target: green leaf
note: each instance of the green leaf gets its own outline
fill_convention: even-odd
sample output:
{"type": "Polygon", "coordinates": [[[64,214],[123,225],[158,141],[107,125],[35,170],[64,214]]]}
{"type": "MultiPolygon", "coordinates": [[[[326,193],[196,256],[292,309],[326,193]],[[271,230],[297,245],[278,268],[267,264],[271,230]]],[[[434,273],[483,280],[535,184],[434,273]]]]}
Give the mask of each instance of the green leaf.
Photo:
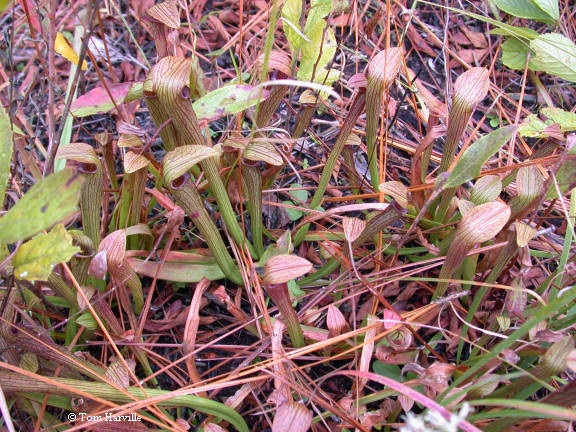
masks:
{"type": "Polygon", "coordinates": [[[293,307],[297,307],[298,301],[294,300],[295,299],[302,296],[306,294],[306,292],[302,289],[300,287],[296,282],[295,280],[289,280],[287,283],[288,288],[290,295],[291,300],[293,300],[293,304],[292,302],[293,307]]]}
{"type": "Polygon", "coordinates": [[[0,0],[0,11],[5,9],[7,7],[11,0],[0,0]]]}
{"type": "Polygon", "coordinates": [[[551,107],[541,109],[540,113],[548,119],[545,121],[541,120],[536,114],[532,114],[525,118],[523,122],[519,126],[519,133],[525,137],[539,138],[546,137],[550,135],[546,130],[550,125],[557,124],[560,126],[561,132],[567,132],[576,130],[576,114],[571,112],[565,111],[559,108],[551,107]]]}
{"type": "Polygon", "coordinates": [[[402,375],[402,372],[399,366],[394,364],[390,364],[384,363],[376,359],[373,364],[373,371],[379,375],[387,377],[393,379],[398,382],[404,382],[404,379],[402,375]]]}
{"type": "Polygon", "coordinates": [[[98,324],[93,315],[89,312],[85,312],[76,318],[76,324],[79,325],[83,326],[90,330],[94,330],[98,328],[98,324]]]}
{"type": "Polygon", "coordinates": [[[332,7],[332,0],[312,0],[311,5],[306,22],[305,29],[305,33],[308,37],[311,29],[316,26],[320,23],[330,14],[332,7]]]}
{"type": "Polygon", "coordinates": [[[544,129],[548,126],[544,121],[540,120],[536,114],[532,114],[527,117],[524,120],[518,127],[518,131],[521,136],[526,137],[538,138],[545,137],[544,129]]]}
{"type": "Polygon", "coordinates": [[[555,75],[568,81],[576,82],[576,45],[571,40],[560,34],[554,33],[549,33],[540,36],[530,42],[530,46],[533,52],[530,62],[530,68],[537,71],[543,71],[550,74],[555,75]]]}
{"type": "Polygon", "coordinates": [[[300,34],[295,30],[299,28],[299,24],[302,8],[302,0],[286,0],[282,9],[283,29],[290,46],[292,53],[297,52],[300,46],[301,38],[300,34]]]}
{"type": "Polygon", "coordinates": [[[529,46],[521,40],[514,38],[507,38],[501,46],[502,56],[502,63],[509,68],[517,70],[524,70],[526,65],[529,50],[529,46]]]}
{"type": "Polygon", "coordinates": [[[572,131],[576,130],[576,113],[566,111],[559,108],[551,107],[545,107],[540,112],[546,117],[554,123],[560,125],[562,131],[565,132],[572,131]]]}
{"type": "Polygon", "coordinates": [[[21,245],[17,250],[13,258],[12,262],[14,266],[14,274],[16,278],[32,281],[37,280],[46,281],[51,273],[55,265],[60,263],[69,261],[73,255],[79,252],[80,248],[72,245],[72,237],[66,230],[63,225],[57,224],[49,233],[38,236],[21,245]]]}
{"type": "Polygon", "coordinates": [[[306,190],[301,189],[303,185],[296,183],[290,185],[290,188],[294,189],[298,189],[296,190],[291,191],[288,193],[298,200],[303,201],[305,202],[308,198],[308,191],[306,190]]]}
{"type": "Polygon", "coordinates": [[[556,21],[560,19],[559,5],[558,0],[532,0],[533,3],[540,9],[556,21]]]}
{"type": "Polygon", "coordinates": [[[0,104],[0,209],[2,208],[6,187],[10,174],[10,167],[13,149],[12,138],[12,134],[10,120],[8,116],[0,104]]]}
{"type": "Polygon", "coordinates": [[[482,167],[490,157],[494,154],[509,140],[515,129],[515,126],[506,126],[488,134],[473,143],[464,153],[451,172],[445,185],[446,189],[456,187],[478,176],[481,172],[482,167]]]}
{"type": "MultiPolygon", "coordinates": [[[[292,221],[296,221],[303,217],[304,213],[299,210],[287,207],[285,209],[287,213],[290,220],[292,221]]],[[[282,203],[288,205],[293,206],[296,204],[291,201],[283,201],[282,203]]]]}
{"type": "MultiPolygon", "coordinates": [[[[549,3],[549,1],[539,0],[495,0],[497,7],[508,14],[521,18],[531,19],[539,21],[550,22],[558,19],[559,15],[559,11],[557,17],[554,17],[537,5],[537,3],[549,3]]],[[[545,9],[551,9],[549,6],[545,9]]]]}
{"type": "MultiPolygon", "coordinates": [[[[227,85],[208,93],[204,96],[194,102],[192,106],[199,121],[203,120],[212,121],[243,111],[257,104],[259,99],[260,88],[248,85],[243,85],[237,84],[235,85],[227,85]]],[[[264,100],[265,93],[264,91],[260,100],[264,100]]]]}
{"type": "Polygon", "coordinates": [[[326,24],[323,20],[320,24],[313,28],[309,37],[311,42],[303,41],[301,50],[302,56],[297,75],[297,79],[305,81],[311,81],[314,74],[313,82],[322,83],[330,87],[339,77],[339,72],[326,69],[332,59],[336,51],[336,42],[334,33],[331,28],[326,28],[326,24]],[[318,57],[321,48],[322,54],[318,57]]]}
{"type": "Polygon", "coordinates": [[[71,215],[77,210],[83,178],[70,169],[65,169],[42,180],[33,186],[29,190],[0,220],[0,243],[11,243],[28,238],[50,227],[71,215]]]}
{"type": "Polygon", "coordinates": [[[518,26],[507,26],[505,27],[501,27],[490,30],[489,34],[495,35],[499,35],[508,36],[530,40],[537,38],[539,35],[539,33],[530,28],[518,26]]]}

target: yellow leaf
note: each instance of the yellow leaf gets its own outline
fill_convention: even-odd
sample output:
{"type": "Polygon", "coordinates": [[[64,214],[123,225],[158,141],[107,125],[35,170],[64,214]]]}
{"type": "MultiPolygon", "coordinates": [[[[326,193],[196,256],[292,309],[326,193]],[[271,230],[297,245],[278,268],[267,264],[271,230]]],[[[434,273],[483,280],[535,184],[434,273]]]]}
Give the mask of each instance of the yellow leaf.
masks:
{"type": "MultiPolygon", "coordinates": [[[[56,37],[55,44],[55,49],[57,53],[58,53],[77,66],[79,62],[79,58],[77,54],[70,45],[67,40],[62,34],[63,33],[58,32],[56,37]]],[[[87,70],[88,66],[86,61],[83,61],[81,70],[87,70]]]]}

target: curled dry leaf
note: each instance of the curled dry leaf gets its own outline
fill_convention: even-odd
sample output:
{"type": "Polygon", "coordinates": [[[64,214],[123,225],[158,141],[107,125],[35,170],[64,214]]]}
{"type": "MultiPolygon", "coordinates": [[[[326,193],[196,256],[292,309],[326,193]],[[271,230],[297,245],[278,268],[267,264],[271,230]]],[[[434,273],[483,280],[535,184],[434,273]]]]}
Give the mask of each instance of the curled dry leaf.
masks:
{"type": "Polygon", "coordinates": [[[270,285],[285,283],[304,275],[311,271],[313,267],[312,263],[305,259],[294,255],[278,255],[267,260],[263,280],[265,284],[270,285]]]}

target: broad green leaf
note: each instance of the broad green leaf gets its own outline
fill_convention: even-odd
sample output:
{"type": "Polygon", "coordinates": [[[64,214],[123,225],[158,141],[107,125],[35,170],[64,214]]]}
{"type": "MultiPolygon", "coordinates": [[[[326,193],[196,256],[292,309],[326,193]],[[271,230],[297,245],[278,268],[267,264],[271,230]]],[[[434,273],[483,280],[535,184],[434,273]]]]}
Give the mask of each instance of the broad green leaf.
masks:
{"type": "Polygon", "coordinates": [[[312,0],[305,27],[305,34],[310,37],[310,32],[312,28],[317,26],[320,23],[330,14],[332,7],[333,0],[312,0]]]}
{"type": "Polygon", "coordinates": [[[307,190],[303,190],[301,185],[297,183],[295,183],[290,185],[291,190],[292,189],[297,189],[292,191],[288,193],[298,200],[303,201],[305,202],[308,198],[309,195],[307,190]]]}
{"type": "Polygon", "coordinates": [[[568,81],[576,82],[576,45],[571,40],[560,34],[554,33],[549,33],[540,36],[529,43],[533,53],[530,60],[530,68],[537,71],[543,71],[550,74],[555,75],[568,81]]]}
{"type": "Polygon", "coordinates": [[[298,31],[300,18],[302,9],[302,0],[286,0],[282,9],[283,29],[290,46],[292,52],[295,53],[299,48],[301,40],[301,37],[298,31]]]}
{"type": "Polygon", "coordinates": [[[326,23],[323,21],[314,28],[309,36],[310,42],[304,41],[302,44],[302,56],[297,75],[298,79],[306,81],[311,81],[314,73],[314,82],[323,83],[330,87],[339,77],[338,71],[332,70],[328,70],[327,67],[334,56],[336,49],[336,44],[334,32],[330,28],[326,28],[326,23]],[[322,54],[318,57],[321,48],[322,54]]]}
{"type": "Polygon", "coordinates": [[[502,56],[502,63],[509,68],[517,70],[524,70],[526,65],[527,58],[529,50],[529,46],[521,40],[514,38],[507,38],[501,46],[502,56]]]}
{"type": "Polygon", "coordinates": [[[576,113],[566,111],[559,108],[551,107],[545,107],[540,112],[550,120],[559,125],[560,125],[562,132],[572,131],[576,130],[576,113]]]}
{"type": "MultiPolygon", "coordinates": [[[[308,191],[304,190],[293,190],[288,193],[293,196],[296,200],[304,202],[308,199],[308,191]]],[[[296,221],[303,217],[304,213],[297,209],[289,208],[285,208],[291,221],[296,221]]],[[[290,201],[283,201],[283,205],[284,204],[292,206],[296,205],[297,206],[301,205],[298,201],[297,203],[290,201]]],[[[290,185],[290,189],[298,189],[303,187],[299,183],[295,183],[290,185]]]]}
{"type": "Polygon", "coordinates": [[[80,248],[72,245],[72,237],[66,230],[63,225],[58,224],[47,234],[43,234],[32,239],[21,245],[17,250],[12,261],[14,268],[14,274],[16,278],[32,281],[38,280],[42,281],[46,281],[51,273],[55,265],[60,263],[69,261],[75,253],[80,252],[80,248]]]}
{"type": "Polygon", "coordinates": [[[549,22],[559,19],[557,17],[552,16],[540,7],[538,7],[536,3],[548,3],[548,1],[538,0],[495,0],[497,7],[508,14],[521,18],[531,19],[545,22],[549,22]]]}
{"type": "Polygon", "coordinates": [[[515,126],[506,126],[488,134],[473,143],[464,153],[451,172],[445,185],[446,189],[456,187],[478,176],[481,172],[482,167],[492,155],[496,153],[510,138],[515,130],[515,126]]]}
{"type": "Polygon", "coordinates": [[[525,118],[523,122],[519,126],[519,132],[522,136],[527,137],[539,138],[551,135],[549,134],[546,129],[555,124],[559,125],[561,132],[568,132],[576,130],[576,114],[571,112],[565,111],[559,108],[551,107],[546,107],[541,110],[540,113],[547,118],[545,121],[541,120],[536,114],[532,114],[525,118]]]}
{"type": "MultiPolygon", "coordinates": [[[[296,221],[303,217],[304,213],[297,209],[286,207],[285,209],[287,213],[290,220],[292,221],[296,221]]],[[[296,204],[291,201],[283,201],[282,204],[293,206],[296,204]]]]}
{"type": "Polygon", "coordinates": [[[26,194],[0,219],[0,243],[11,243],[28,238],[50,227],[71,215],[77,210],[83,178],[70,169],[65,169],[42,180],[30,188],[26,194]]]}
{"type": "Polygon", "coordinates": [[[523,122],[519,125],[518,130],[519,134],[524,137],[528,137],[537,138],[545,137],[544,129],[548,126],[544,121],[540,120],[536,114],[531,114],[525,118],[523,122]]]}
{"type": "Polygon", "coordinates": [[[0,0],[0,11],[5,9],[7,7],[11,0],[0,0]]]}
{"type": "Polygon", "coordinates": [[[6,188],[10,173],[10,167],[13,151],[12,134],[10,120],[8,116],[0,104],[0,210],[2,207],[6,188]]]}
{"type": "Polygon", "coordinates": [[[401,369],[398,365],[392,364],[384,363],[376,359],[373,364],[373,371],[379,375],[387,377],[393,379],[398,382],[403,382],[404,380],[401,369]]]}
{"type": "MultiPolygon", "coordinates": [[[[194,102],[192,106],[199,121],[204,120],[211,121],[243,111],[257,104],[259,99],[260,88],[248,85],[243,85],[237,84],[235,85],[227,85],[208,93],[204,96],[194,102]]],[[[260,101],[264,100],[266,95],[264,90],[260,101]]]]}
{"type": "Polygon", "coordinates": [[[559,4],[558,0],[531,0],[535,5],[556,21],[559,20],[560,16],[559,8],[559,4]]]}
{"type": "Polygon", "coordinates": [[[288,288],[290,295],[291,300],[293,300],[293,303],[292,302],[293,307],[296,307],[298,303],[299,302],[293,299],[303,296],[307,293],[293,280],[291,280],[287,282],[288,288]]]}

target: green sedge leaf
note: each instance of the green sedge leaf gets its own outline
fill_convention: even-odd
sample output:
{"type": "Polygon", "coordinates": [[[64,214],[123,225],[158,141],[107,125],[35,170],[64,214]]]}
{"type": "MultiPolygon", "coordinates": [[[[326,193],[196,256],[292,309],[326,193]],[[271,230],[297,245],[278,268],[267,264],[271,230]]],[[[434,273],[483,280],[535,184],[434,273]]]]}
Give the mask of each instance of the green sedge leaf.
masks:
{"type": "Polygon", "coordinates": [[[46,281],[51,273],[55,265],[60,263],[69,261],[76,253],[80,252],[80,248],[72,245],[72,237],[66,230],[63,225],[57,224],[49,233],[38,236],[21,245],[17,250],[12,261],[16,278],[32,281],[39,280],[46,281]]]}

